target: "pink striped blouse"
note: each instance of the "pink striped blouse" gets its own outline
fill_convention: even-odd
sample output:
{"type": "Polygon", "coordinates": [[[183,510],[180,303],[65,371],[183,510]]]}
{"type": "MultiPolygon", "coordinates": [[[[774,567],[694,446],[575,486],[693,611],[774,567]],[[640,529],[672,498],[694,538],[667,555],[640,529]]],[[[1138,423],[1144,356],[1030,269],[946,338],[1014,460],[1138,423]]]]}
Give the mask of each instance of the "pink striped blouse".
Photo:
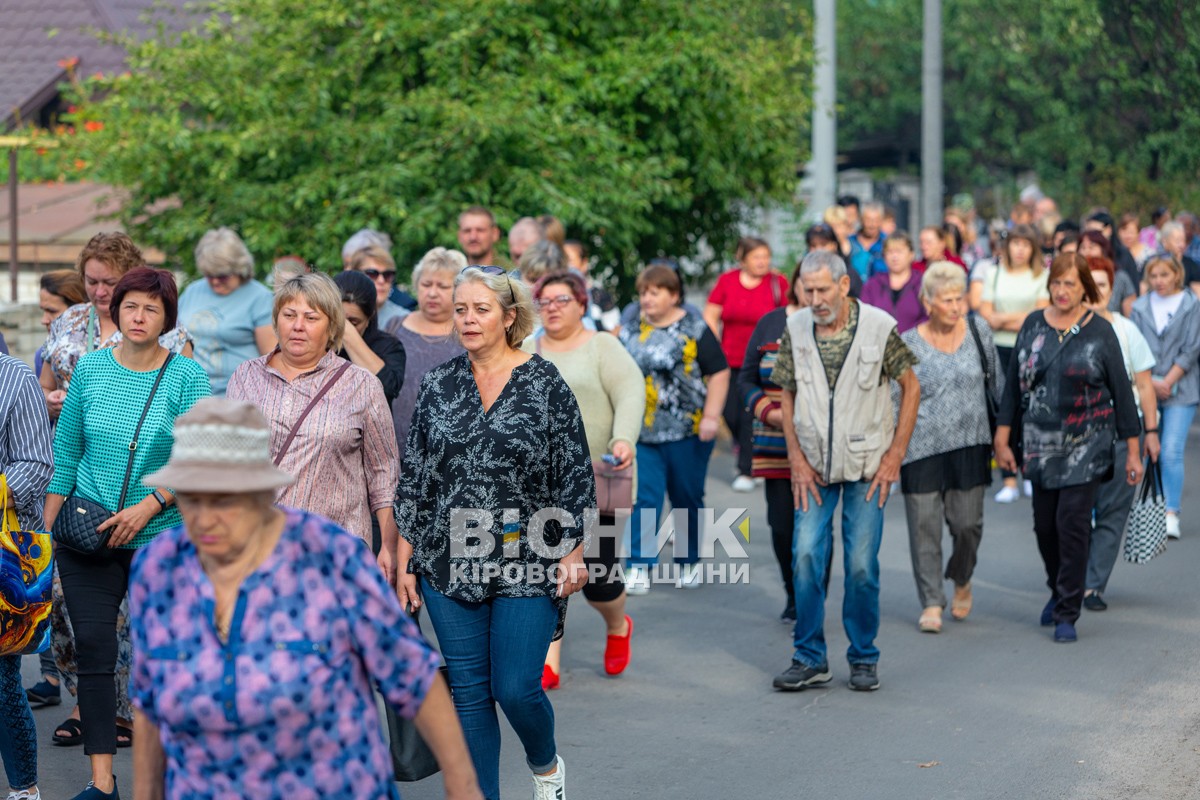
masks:
{"type": "MultiPolygon", "coordinates": [[[[391,414],[379,379],[363,368],[351,366],[307,417],[279,467],[297,477],[296,483],[281,490],[277,502],[322,515],[371,544],[373,511],[392,506],[398,479],[398,453],[391,414]]],[[[240,364],[229,380],[226,397],[256,403],[271,424],[271,452],[277,454],[304,408],[344,361],[331,351],[325,355],[314,370],[300,375],[290,382],[269,363],[275,352],[240,364]]]]}

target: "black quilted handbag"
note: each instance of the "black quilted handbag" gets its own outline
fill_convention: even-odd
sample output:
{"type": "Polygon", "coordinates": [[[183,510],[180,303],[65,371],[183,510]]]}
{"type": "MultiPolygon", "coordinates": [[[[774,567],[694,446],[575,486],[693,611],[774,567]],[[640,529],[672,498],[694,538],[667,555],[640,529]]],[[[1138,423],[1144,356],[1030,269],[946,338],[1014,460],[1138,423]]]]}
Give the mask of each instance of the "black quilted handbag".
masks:
{"type": "Polygon", "coordinates": [[[107,545],[112,530],[98,531],[97,527],[112,517],[114,513],[98,503],[76,495],[67,498],[52,527],[53,540],[57,545],[84,555],[94,555],[103,551],[107,545]]]}
{"type": "MultiPolygon", "coordinates": [[[[106,550],[112,529],[101,532],[98,527],[116,514],[96,502],[80,496],[73,494],[67,498],[52,527],[53,540],[55,544],[83,555],[98,555],[106,550]]],[[[169,352],[157,375],[134,432],[133,440],[130,444],[126,471],[117,510],[124,509],[140,432],[159,384],[174,354],[169,352]]]]}

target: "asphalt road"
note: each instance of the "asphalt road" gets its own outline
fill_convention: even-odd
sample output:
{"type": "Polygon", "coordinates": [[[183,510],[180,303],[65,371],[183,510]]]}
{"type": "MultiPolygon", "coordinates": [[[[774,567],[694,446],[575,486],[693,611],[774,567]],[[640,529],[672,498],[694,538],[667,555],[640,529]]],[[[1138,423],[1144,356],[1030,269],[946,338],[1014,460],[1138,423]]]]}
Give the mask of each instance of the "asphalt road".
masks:
{"type": "MultiPolygon", "coordinates": [[[[1173,800],[1200,797],[1200,645],[1196,579],[1200,566],[1200,498],[1193,489],[1200,477],[1200,427],[1189,446],[1189,488],[1184,497],[1184,536],[1147,567],[1118,563],[1106,595],[1109,611],[1083,613],[1075,645],[1055,644],[1037,619],[1048,594],[1031,527],[1028,500],[1004,507],[988,500],[971,617],[961,624],[947,619],[941,635],[921,634],[901,499],[889,500],[882,551],[880,691],[860,694],[847,689],[846,640],[840,622],[842,569],[839,544],[825,620],[834,681],[825,688],[785,694],[771,689],[771,678],[790,663],[791,631],[777,621],[784,596],[769,541],[761,493],[737,494],[729,490],[732,460],[718,449],[708,485],[708,503],[716,508],[749,506],[751,517],[749,585],[709,585],[690,592],[662,585],[628,603],[636,624],[631,667],[617,680],[602,674],[604,630],[599,617],[581,601],[572,605],[564,648],[562,688],[553,693],[559,750],[566,762],[569,798],[705,798],[889,798],[1036,798],[1173,800]]],[[[82,749],[51,746],[51,728],[65,717],[66,706],[37,711],[43,796],[51,800],[72,797],[88,779],[82,749]]],[[[502,776],[504,797],[529,797],[530,781],[519,742],[505,724],[502,776]]],[[[431,800],[442,796],[437,778],[401,787],[405,800],[431,800]]],[[[130,787],[131,752],[123,749],[115,762],[121,787],[130,787]]],[[[29,682],[36,677],[36,659],[25,660],[29,682]]]]}

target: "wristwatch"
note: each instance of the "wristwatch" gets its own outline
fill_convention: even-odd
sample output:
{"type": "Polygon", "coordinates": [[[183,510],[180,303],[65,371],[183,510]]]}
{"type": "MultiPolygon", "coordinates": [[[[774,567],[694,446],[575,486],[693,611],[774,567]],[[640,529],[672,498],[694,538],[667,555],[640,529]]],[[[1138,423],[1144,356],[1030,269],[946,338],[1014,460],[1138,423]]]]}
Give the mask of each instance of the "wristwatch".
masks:
{"type": "Polygon", "coordinates": [[[165,497],[157,488],[152,491],[152,496],[161,504],[162,510],[166,510],[168,506],[167,501],[165,497]]]}

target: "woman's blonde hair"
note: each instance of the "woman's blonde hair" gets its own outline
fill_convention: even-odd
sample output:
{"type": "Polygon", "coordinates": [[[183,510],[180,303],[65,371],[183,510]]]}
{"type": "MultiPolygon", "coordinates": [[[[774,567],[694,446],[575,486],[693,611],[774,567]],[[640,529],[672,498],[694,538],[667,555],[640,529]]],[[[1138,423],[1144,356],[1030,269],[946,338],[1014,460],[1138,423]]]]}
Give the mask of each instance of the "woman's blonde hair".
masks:
{"type": "Polygon", "coordinates": [[[369,245],[356,251],[350,256],[349,269],[356,271],[363,271],[367,262],[373,262],[382,266],[388,270],[396,270],[395,261],[387,250],[377,245],[369,245]]]}
{"type": "Polygon", "coordinates": [[[478,267],[472,266],[460,272],[455,280],[455,291],[460,286],[467,283],[477,283],[485,286],[495,295],[503,316],[507,317],[509,311],[515,311],[515,317],[511,325],[506,328],[506,342],[510,348],[517,349],[534,330],[536,319],[533,309],[530,289],[519,279],[515,279],[507,272],[495,273],[486,272],[478,267]]]}
{"type": "Polygon", "coordinates": [[[948,261],[936,261],[929,265],[925,271],[921,283],[921,296],[923,300],[930,302],[936,299],[941,292],[948,288],[952,288],[962,292],[966,291],[967,287],[966,274],[962,267],[948,261]]]}
{"type": "Polygon", "coordinates": [[[1154,267],[1161,265],[1167,266],[1171,271],[1175,278],[1176,290],[1182,290],[1186,285],[1186,272],[1181,262],[1170,256],[1156,256],[1150,258],[1143,267],[1143,274],[1147,283],[1149,279],[1151,271],[1154,267]]]}
{"type": "Polygon", "coordinates": [[[329,341],[327,349],[336,351],[341,349],[346,319],[341,297],[341,292],[331,278],[324,274],[315,272],[299,275],[291,278],[277,287],[275,292],[272,322],[276,336],[281,340],[278,323],[279,314],[284,306],[297,299],[302,299],[310,306],[325,315],[329,321],[329,341]]]}
{"type": "Polygon", "coordinates": [[[245,281],[250,280],[254,274],[254,260],[246,245],[236,232],[225,226],[205,232],[194,249],[194,255],[197,268],[202,275],[233,275],[245,281]]]}
{"type": "Polygon", "coordinates": [[[416,287],[427,272],[452,272],[456,274],[466,267],[468,263],[466,256],[460,251],[443,247],[435,247],[424,255],[413,270],[411,278],[412,285],[416,287]]]}

